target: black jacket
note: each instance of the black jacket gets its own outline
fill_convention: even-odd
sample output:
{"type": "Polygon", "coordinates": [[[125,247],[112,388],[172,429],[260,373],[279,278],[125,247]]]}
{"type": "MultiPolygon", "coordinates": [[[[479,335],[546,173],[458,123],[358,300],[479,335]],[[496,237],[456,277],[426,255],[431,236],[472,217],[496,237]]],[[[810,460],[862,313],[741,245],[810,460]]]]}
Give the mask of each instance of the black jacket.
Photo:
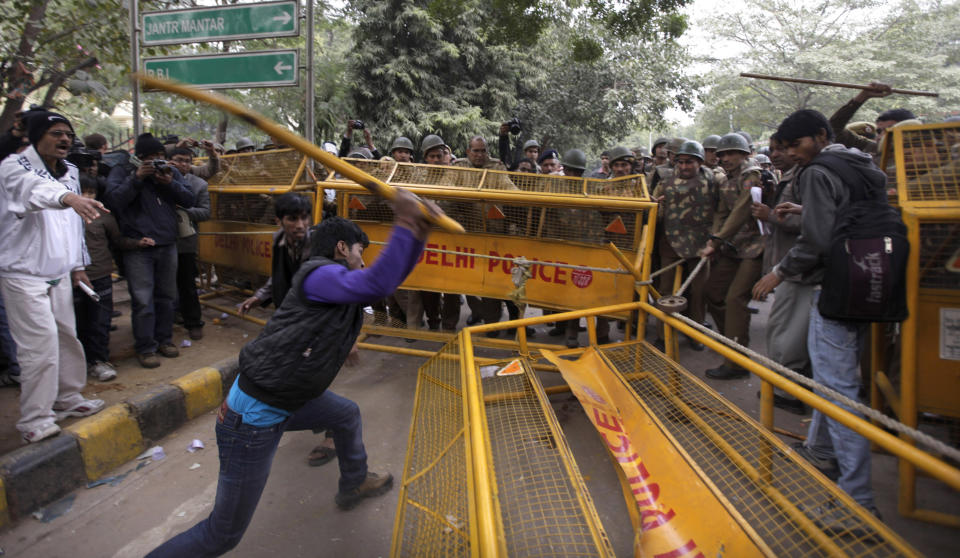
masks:
{"type": "Polygon", "coordinates": [[[362,304],[328,304],[308,300],[303,289],[304,280],[311,271],[323,265],[345,265],[322,257],[315,257],[302,264],[293,279],[290,291],[257,338],[242,349],[239,358],[239,387],[247,394],[269,405],[293,412],[324,392],[339,372],[360,332],[363,318],[362,304]]]}

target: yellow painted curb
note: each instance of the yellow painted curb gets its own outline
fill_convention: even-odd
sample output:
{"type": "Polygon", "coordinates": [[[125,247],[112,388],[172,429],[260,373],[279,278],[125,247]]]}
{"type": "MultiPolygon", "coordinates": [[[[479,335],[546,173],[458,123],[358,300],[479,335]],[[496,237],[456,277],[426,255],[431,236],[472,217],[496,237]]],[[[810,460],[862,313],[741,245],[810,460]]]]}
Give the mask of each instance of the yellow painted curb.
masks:
{"type": "Polygon", "coordinates": [[[0,479],[0,527],[4,527],[10,523],[8,505],[6,497],[5,486],[1,477],[0,479]]]}
{"type": "Polygon", "coordinates": [[[96,480],[108,471],[129,461],[134,458],[145,449],[137,421],[129,412],[125,405],[119,404],[109,407],[97,414],[66,428],[78,438],[86,474],[89,480],[96,480]]]}
{"type": "Polygon", "coordinates": [[[176,386],[182,390],[185,396],[185,403],[187,419],[190,420],[220,405],[223,397],[222,378],[220,373],[216,368],[206,367],[194,371],[173,381],[172,385],[176,386]]]}

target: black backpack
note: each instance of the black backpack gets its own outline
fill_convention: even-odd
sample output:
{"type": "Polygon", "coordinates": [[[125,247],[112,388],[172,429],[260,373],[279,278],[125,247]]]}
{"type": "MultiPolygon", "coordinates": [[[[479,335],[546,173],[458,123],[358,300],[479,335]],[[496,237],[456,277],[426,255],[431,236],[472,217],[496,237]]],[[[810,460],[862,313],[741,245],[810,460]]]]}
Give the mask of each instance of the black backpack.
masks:
{"type": "Polygon", "coordinates": [[[825,272],[818,307],[821,316],[835,320],[863,322],[901,322],[909,315],[906,300],[906,272],[909,249],[907,230],[897,210],[887,202],[885,189],[874,186],[860,170],[841,157],[828,153],[820,153],[813,162],[833,171],[851,191],[849,204],[838,208],[830,248],[825,257],[825,272]]]}

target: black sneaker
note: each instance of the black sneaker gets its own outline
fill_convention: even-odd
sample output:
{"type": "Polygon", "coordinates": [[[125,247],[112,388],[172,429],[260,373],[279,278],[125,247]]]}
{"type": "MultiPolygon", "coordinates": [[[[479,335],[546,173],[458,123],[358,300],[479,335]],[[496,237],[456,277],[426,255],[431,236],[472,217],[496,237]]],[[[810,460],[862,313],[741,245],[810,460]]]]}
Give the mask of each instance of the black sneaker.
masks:
{"type": "Polygon", "coordinates": [[[709,378],[719,380],[729,380],[743,378],[749,376],[749,372],[743,368],[735,367],[730,367],[725,364],[715,368],[706,370],[705,375],[709,378]]]}
{"type": "Polygon", "coordinates": [[[703,344],[696,340],[691,337],[684,335],[691,350],[697,351],[701,351],[705,348],[703,344]]]}
{"type": "Polygon", "coordinates": [[[821,458],[814,455],[812,451],[805,446],[803,442],[796,442],[791,447],[793,450],[831,480],[836,482],[839,477],[840,472],[837,460],[834,458],[821,458]]]}
{"type": "Polygon", "coordinates": [[[391,474],[379,475],[375,473],[368,472],[367,476],[363,483],[357,487],[346,491],[339,491],[335,497],[335,501],[338,508],[345,511],[353,508],[365,498],[379,496],[388,492],[392,487],[393,478],[391,474]]]}

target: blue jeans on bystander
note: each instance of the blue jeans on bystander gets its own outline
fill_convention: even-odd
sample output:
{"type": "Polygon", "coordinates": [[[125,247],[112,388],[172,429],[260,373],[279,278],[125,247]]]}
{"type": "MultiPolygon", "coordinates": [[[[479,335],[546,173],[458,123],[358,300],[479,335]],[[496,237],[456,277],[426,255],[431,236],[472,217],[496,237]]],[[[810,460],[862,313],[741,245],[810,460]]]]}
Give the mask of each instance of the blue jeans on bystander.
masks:
{"type": "Polygon", "coordinates": [[[176,275],[177,267],[177,253],[176,246],[172,244],[138,249],[124,252],[125,272],[132,303],[132,325],[136,354],[155,353],[160,345],[172,343],[172,334],[174,303],[177,297],[176,275]]]}
{"type": "MultiPolygon", "coordinates": [[[[808,334],[808,349],[815,381],[829,387],[855,401],[859,400],[861,381],[859,358],[862,342],[870,324],[838,321],[823,317],[818,311],[819,289],[814,294],[810,315],[808,334]]],[[[824,459],[836,458],[840,471],[838,486],[868,510],[875,507],[871,479],[871,465],[870,442],[865,438],[814,409],[805,444],[816,457],[824,459]]],[[[861,414],[836,401],[831,402],[857,415],[861,414]]]]}

